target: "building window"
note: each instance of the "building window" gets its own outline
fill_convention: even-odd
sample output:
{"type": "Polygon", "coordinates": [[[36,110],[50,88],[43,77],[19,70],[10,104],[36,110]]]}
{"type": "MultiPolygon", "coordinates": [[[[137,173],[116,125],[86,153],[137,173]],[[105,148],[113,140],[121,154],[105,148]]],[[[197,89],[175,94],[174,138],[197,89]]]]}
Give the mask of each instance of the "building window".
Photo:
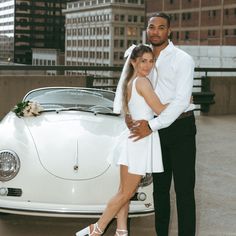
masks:
{"type": "Polygon", "coordinates": [[[109,47],[109,40],[107,39],[105,40],[104,40],[103,44],[104,42],[104,47],[109,47]]]}
{"type": "Polygon", "coordinates": [[[208,16],[211,17],[216,17],[216,10],[211,10],[208,12],[208,16]]]}
{"type": "Polygon", "coordinates": [[[189,40],[189,31],[186,31],[185,34],[184,38],[186,39],[184,40],[189,40]]]}
{"type": "Polygon", "coordinates": [[[114,60],[118,60],[118,52],[114,52],[114,60]]]}
{"type": "Polygon", "coordinates": [[[69,46],[71,46],[71,41],[69,40],[67,40],[67,46],[71,47],[69,46]]]}
{"type": "Polygon", "coordinates": [[[117,48],[118,46],[118,40],[114,40],[114,47],[117,48]]]}
{"type": "Polygon", "coordinates": [[[171,16],[170,14],[171,20],[172,21],[176,21],[177,19],[177,14],[172,14],[171,16]]]}
{"type": "Polygon", "coordinates": [[[225,29],[224,33],[227,37],[228,33],[228,31],[229,30],[225,29]]]}
{"type": "Polygon", "coordinates": [[[208,36],[211,37],[215,36],[216,35],[216,31],[214,30],[208,30],[208,36]]]}
{"type": "Polygon", "coordinates": [[[104,29],[104,33],[105,35],[109,35],[109,27],[105,27],[104,29]]]}
{"type": "Polygon", "coordinates": [[[120,30],[120,34],[122,37],[125,33],[125,31],[124,27],[121,27],[120,30]]]}
{"type": "Polygon", "coordinates": [[[138,0],[128,0],[128,3],[134,4],[138,4],[138,0]]]}
{"type": "Polygon", "coordinates": [[[115,36],[119,36],[120,29],[118,28],[120,27],[115,27],[114,30],[114,34],[115,36]]]}
{"type": "MultiPolygon", "coordinates": [[[[190,20],[191,18],[191,13],[187,12],[189,13],[183,13],[182,16],[182,20],[190,20]]],[[[176,13],[175,15],[175,21],[177,18],[176,13]]]]}
{"type": "Polygon", "coordinates": [[[190,20],[191,18],[191,13],[187,13],[187,19],[190,20]]]}
{"type": "Polygon", "coordinates": [[[176,32],[176,39],[179,40],[179,32],[176,32]]]}
{"type": "Polygon", "coordinates": [[[225,15],[228,16],[229,14],[229,9],[225,9],[225,15]]]}
{"type": "Polygon", "coordinates": [[[174,0],[170,0],[170,4],[173,4],[174,2],[174,0]]]}
{"type": "Polygon", "coordinates": [[[120,21],[125,21],[125,15],[120,15],[120,21]]]}
{"type": "Polygon", "coordinates": [[[116,21],[119,21],[119,15],[117,13],[114,17],[115,22],[116,21]]]}

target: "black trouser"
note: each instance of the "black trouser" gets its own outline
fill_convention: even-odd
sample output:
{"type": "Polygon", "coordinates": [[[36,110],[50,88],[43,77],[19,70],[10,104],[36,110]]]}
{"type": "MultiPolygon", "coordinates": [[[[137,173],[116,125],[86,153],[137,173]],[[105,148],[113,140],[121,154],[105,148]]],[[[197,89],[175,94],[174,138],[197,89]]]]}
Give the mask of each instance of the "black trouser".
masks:
{"type": "Polygon", "coordinates": [[[176,194],[176,199],[178,219],[178,236],[195,236],[195,224],[196,224],[194,191],[195,181],[195,170],[196,148],[195,138],[196,132],[195,119],[193,115],[192,116],[176,120],[172,125],[167,128],[159,130],[164,168],[164,173],[153,173],[154,194],[153,192],[155,211],[155,223],[156,231],[158,236],[167,236],[168,232],[170,215],[170,189],[172,177],[173,174],[174,185],[176,194]]]}

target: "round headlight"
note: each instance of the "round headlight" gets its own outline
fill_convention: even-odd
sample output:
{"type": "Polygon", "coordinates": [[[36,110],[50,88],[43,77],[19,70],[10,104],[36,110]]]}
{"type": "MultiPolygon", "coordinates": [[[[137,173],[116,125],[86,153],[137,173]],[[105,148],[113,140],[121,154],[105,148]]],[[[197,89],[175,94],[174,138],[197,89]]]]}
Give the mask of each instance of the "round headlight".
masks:
{"type": "Polygon", "coordinates": [[[16,176],[19,171],[20,167],[20,162],[19,158],[15,152],[7,150],[3,150],[1,151],[0,152],[0,181],[8,181],[12,179],[16,176]]]}

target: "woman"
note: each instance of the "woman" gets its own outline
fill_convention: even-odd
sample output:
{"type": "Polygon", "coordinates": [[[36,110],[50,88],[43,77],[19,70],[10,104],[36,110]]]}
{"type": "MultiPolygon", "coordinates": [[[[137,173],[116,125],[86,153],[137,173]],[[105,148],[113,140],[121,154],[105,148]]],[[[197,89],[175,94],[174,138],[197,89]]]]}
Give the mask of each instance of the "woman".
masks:
{"type": "MultiPolygon", "coordinates": [[[[118,236],[128,236],[127,225],[127,220],[130,200],[135,193],[141,179],[146,173],[159,172],[163,172],[163,168],[161,154],[161,149],[158,143],[159,137],[157,132],[154,132],[144,139],[134,142],[135,140],[129,139],[129,131],[128,129],[120,136],[115,148],[114,149],[110,159],[118,165],[120,165],[120,185],[117,194],[109,201],[105,210],[98,222],[76,233],[76,236],[82,236],[89,235],[93,236],[102,235],[110,221],[116,216],[117,218],[117,229],[115,235],[118,236]],[[155,143],[151,141],[155,139],[155,143]]],[[[128,73],[123,82],[123,96],[122,100],[123,104],[123,110],[125,114],[130,113],[133,119],[136,120],[144,119],[149,120],[153,118],[154,113],[159,114],[165,109],[166,105],[163,105],[155,93],[151,84],[147,77],[154,65],[154,57],[151,47],[144,45],[138,45],[132,50],[128,64],[129,68],[128,73]]]]}

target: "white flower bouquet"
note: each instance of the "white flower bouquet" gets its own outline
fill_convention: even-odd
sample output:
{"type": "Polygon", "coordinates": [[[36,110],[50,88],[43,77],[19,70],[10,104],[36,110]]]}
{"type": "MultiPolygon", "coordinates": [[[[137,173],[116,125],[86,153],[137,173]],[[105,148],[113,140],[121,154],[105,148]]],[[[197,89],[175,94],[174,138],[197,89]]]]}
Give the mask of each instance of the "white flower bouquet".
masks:
{"type": "Polygon", "coordinates": [[[36,116],[40,115],[40,114],[43,110],[39,103],[30,101],[24,101],[19,103],[14,107],[12,111],[19,117],[27,117],[36,116]]]}

